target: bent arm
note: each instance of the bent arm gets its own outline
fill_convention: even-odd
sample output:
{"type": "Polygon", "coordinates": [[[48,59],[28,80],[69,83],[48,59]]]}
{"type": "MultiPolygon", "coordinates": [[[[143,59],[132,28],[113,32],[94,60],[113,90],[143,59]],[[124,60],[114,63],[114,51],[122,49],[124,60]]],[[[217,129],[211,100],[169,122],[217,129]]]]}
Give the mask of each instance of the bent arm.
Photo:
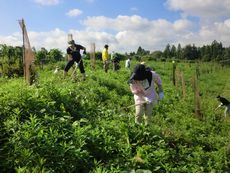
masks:
{"type": "Polygon", "coordinates": [[[144,91],[142,87],[135,82],[131,84],[130,85],[130,89],[133,94],[140,94],[144,95],[144,91]]]}
{"type": "Polygon", "coordinates": [[[161,101],[164,97],[164,93],[162,83],[162,81],[159,75],[155,73],[154,72],[153,77],[154,81],[157,86],[158,90],[159,101],[160,99],[161,101]]]}
{"type": "Polygon", "coordinates": [[[222,106],[223,106],[223,103],[221,103],[217,106],[219,107],[216,107],[215,111],[216,110],[222,106]]]}
{"type": "Polygon", "coordinates": [[[160,92],[163,92],[162,80],[161,80],[160,76],[156,73],[153,74],[153,79],[158,88],[160,94],[160,92]]]}

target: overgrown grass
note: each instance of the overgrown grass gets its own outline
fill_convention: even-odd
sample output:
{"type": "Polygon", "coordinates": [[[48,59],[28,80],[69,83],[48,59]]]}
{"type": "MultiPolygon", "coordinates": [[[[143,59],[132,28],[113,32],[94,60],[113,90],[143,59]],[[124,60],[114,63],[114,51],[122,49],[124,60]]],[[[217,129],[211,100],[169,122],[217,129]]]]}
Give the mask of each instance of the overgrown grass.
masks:
{"type": "MultiPolygon", "coordinates": [[[[95,72],[91,70],[87,61],[86,66],[87,77],[86,81],[72,80],[70,76],[63,80],[62,71],[57,74],[53,74],[54,65],[46,67],[39,71],[39,81],[36,85],[30,86],[25,85],[22,79],[0,79],[1,86],[0,90],[1,126],[0,172],[82,172],[138,172],[142,171],[151,172],[226,172],[229,168],[229,157],[227,153],[228,135],[230,129],[229,118],[223,118],[223,109],[213,111],[218,104],[215,98],[218,94],[223,94],[226,98],[230,98],[229,87],[228,83],[230,72],[227,68],[221,68],[217,65],[208,66],[204,64],[199,65],[202,72],[199,77],[202,107],[203,120],[198,120],[194,114],[194,97],[190,79],[195,75],[196,64],[177,64],[178,68],[184,73],[186,84],[186,98],[182,97],[180,89],[172,85],[172,64],[164,62],[146,62],[149,66],[155,69],[162,77],[165,95],[165,99],[158,104],[154,111],[151,125],[146,127],[141,125],[139,126],[134,123],[134,107],[126,108],[134,103],[127,81],[131,72],[122,67],[119,71],[104,73],[100,64],[96,68],[95,72]]],[[[79,70],[76,76],[80,77],[79,70]]]]}

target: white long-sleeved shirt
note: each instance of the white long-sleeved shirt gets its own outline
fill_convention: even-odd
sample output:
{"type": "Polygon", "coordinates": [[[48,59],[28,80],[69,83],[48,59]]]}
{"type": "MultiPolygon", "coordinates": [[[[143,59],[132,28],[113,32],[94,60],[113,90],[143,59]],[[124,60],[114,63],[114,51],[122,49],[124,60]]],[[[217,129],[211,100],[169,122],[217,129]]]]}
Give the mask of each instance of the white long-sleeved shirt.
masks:
{"type": "Polygon", "coordinates": [[[150,87],[147,79],[146,79],[143,81],[138,81],[134,80],[130,85],[131,92],[135,95],[134,96],[135,104],[139,104],[145,102],[146,100],[146,99],[151,102],[153,101],[157,101],[159,99],[158,96],[157,92],[155,90],[155,85],[162,89],[162,82],[160,77],[156,72],[152,71],[151,70],[152,76],[152,81],[150,87]]]}

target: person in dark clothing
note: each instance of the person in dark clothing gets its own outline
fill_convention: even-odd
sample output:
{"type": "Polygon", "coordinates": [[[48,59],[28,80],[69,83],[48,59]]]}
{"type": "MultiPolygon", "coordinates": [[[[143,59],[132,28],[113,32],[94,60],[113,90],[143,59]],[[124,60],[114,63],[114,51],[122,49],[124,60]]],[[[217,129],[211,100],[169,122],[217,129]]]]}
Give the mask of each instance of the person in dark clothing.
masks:
{"type": "Polygon", "coordinates": [[[79,68],[83,78],[84,81],[85,77],[85,72],[82,58],[80,52],[80,50],[83,50],[83,53],[86,54],[86,48],[84,46],[77,44],[76,45],[74,40],[72,40],[68,42],[70,45],[67,49],[67,53],[69,60],[64,69],[64,78],[67,74],[67,73],[71,67],[72,67],[75,62],[76,62],[79,68]]]}
{"type": "Polygon", "coordinates": [[[120,67],[119,62],[119,58],[117,54],[115,53],[114,52],[112,59],[113,67],[113,71],[117,71],[120,67]]]}
{"type": "Polygon", "coordinates": [[[220,104],[216,109],[216,111],[219,107],[224,106],[226,107],[224,113],[225,117],[229,116],[230,114],[230,103],[226,98],[222,97],[219,95],[218,94],[217,98],[220,103],[220,104]]]}

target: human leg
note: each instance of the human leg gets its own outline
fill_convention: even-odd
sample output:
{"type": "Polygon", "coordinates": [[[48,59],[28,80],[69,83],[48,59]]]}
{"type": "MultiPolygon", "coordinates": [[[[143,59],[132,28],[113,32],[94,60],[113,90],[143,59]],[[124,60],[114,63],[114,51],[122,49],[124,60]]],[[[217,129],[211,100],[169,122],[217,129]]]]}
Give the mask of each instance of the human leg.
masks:
{"type": "Polygon", "coordinates": [[[113,62],[113,71],[116,71],[116,65],[114,61],[113,62]]]}
{"type": "Polygon", "coordinates": [[[68,71],[72,66],[74,64],[74,60],[70,60],[70,62],[69,60],[64,69],[64,78],[66,76],[68,71]]]}
{"type": "Polygon", "coordinates": [[[85,72],[83,62],[81,59],[80,62],[78,64],[80,71],[82,75],[82,79],[85,80],[85,72]]]}
{"type": "Polygon", "coordinates": [[[230,103],[227,107],[226,105],[225,112],[224,110],[225,117],[230,116],[230,103]]]}
{"type": "Polygon", "coordinates": [[[78,66],[79,68],[81,73],[85,73],[84,65],[83,64],[83,60],[81,60],[78,62],[78,66]]]}
{"type": "Polygon", "coordinates": [[[157,103],[157,101],[152,101],[151,103],[145,104],[145,116],[144,117],[145,121],[145,125],[149,125],[151,122],[152,115],[153,111],[153,109],[157,103]]]}
{"type": "Polygon", "coordinates": [[[103,66],[105,71],[107,74],[108,69],[108,65],[109,65],[108,61],[104,61],[103,63],[105,64],[103,66]]]}
{"type": "Polygon", "coordinates": [[[137,124],[141,124],[143,113],[144,115],[144,105],[142,104],[140,105],[136,105],[135,107],[136,111],[135,118],[135,123],[137,124]]]}

